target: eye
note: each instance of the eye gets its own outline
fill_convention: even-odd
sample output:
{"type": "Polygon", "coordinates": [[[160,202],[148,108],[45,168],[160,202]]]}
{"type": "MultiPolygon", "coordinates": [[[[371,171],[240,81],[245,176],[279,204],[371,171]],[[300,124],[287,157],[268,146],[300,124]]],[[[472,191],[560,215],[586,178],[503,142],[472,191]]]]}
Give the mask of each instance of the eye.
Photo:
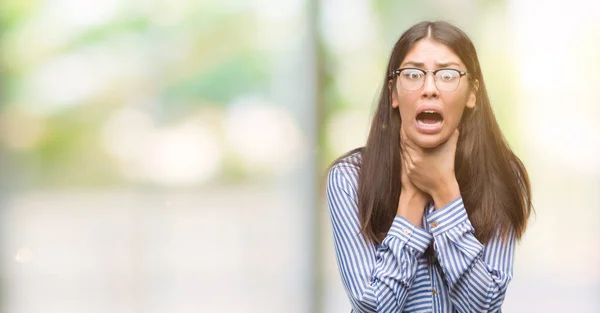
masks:
{"type": "Polygon", "coordinates": [[[421,71],[412,69],[410,69],[402,71],[403,78],[404,77],[409,80],[419,80],[423,77],[423,73],[421,71]]]}
{"type": "Polygon", "coordinates": [[[436,76],[443,81],[451,81],[459,77],[460,75],[458,71],[454,70],[442,70],[438,72],[436,76]]]}

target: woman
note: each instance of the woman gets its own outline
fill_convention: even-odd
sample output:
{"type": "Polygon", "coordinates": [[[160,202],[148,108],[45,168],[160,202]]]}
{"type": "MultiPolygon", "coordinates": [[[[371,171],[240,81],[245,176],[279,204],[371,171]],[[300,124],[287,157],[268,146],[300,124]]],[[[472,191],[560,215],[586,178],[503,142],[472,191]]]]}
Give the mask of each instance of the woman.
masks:
{"type": "Polygon", "coordinates": [[[327,187],[328,203],[339,270],[354,312],[499,312],[513,271],[513,256],[516,242],[523,234],[532,208],[529,179],[524,166],[509,148],[495,119],[487,94],[475,48],[469,38],[459,28],[444,22],[423,22],[413,26],[402,35],[392,51],[378,105],[365,147],[350,152],[335,162],[329,172],[327,187]]]}

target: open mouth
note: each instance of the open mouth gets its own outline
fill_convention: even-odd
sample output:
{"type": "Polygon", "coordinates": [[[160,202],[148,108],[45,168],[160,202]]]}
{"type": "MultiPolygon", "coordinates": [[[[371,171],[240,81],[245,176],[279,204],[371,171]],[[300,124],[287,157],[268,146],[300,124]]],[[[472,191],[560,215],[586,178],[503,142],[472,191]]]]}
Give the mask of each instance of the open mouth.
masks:
{"type": "Polygon", "coordinates": [[[443,121],[443,117],[438,112],[431,110],[425,110],[417,115],[416,117],[417,123],[418,123],[422,126],[427,127],[434,127],[440,125],[443,121]]]}

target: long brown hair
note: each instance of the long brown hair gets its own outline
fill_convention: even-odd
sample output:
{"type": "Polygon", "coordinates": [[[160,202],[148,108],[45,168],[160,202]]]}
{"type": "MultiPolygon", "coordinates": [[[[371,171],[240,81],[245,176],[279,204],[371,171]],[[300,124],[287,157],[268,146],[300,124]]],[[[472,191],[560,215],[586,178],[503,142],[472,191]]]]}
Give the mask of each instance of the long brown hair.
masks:
{"type": "Polygon", "coordinates": [[[530,184],[527,172],[521,161],[511,150],[504,137],[496,120],[489,100],[475,48],[468,36],[458,28],[446,22],[422,22],[413,26],[402,35],[395,45],[391,54],[366,146],[351,151],[337,160],[334,164],[357,151],[361,151],[360,171],[358,185],[358,207],[362,233],[370,240],[380,243],[387,233],[396,214],[401,188],[401,158],[399,142],[400,138],[401,117],[398,110],[392,108],[390,91],[388,87],[388,74],[399,67],[409,50],[420,40],[428,36],[450,48],[464,63],[470,76],[471,89],[475,80],[479,83],[476,93],[476,106],[472,109],[465,108],[459,127],[460,132],[455,159],[455,173],[466,210],[474,228],[476,239],[485,244],[498,231],[505,236],[509,230],[514,231],[519,240],[524,232],[532,209],[530,184]]]}

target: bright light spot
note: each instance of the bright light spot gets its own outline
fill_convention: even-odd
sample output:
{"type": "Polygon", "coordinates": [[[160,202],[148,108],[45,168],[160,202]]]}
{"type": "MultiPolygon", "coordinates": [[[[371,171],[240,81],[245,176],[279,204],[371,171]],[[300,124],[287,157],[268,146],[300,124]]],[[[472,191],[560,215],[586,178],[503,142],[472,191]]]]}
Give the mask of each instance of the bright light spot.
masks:
{"type": "Polygon", "coordinates": [[[242,99],[232,105],[226,120],[226,134],[230,145],[243,160],[250,169],[258,167],[274,171],[284,170],[291,167],[298,160],[300,151],[303,146],[303,138],[295,122],[287,112],[256,99],[242,99]]]}
{"type": "Polygon", "coordinates": [[[46,133],[46,125],[43,119],[22,110],[6,110],[0,117],[0,140],[4,142],[10,148],[18,150],[23,150],[31,148],[37,145],[44,137],[46,133]]]}
{"type": "Polygon", "coordinates": [[[132,160],[139,156],[140,151],[144,149],[146,144],[151,140],[153,129],[153,123],[151,117],[147,114],[143,112],[128,108],[119,111],[110,118],[104,126],[102,136],[103,142],[110,154],[122,160],[132,160]]]}
{"type": "Polygon", "coordinates": [[[337,53],[342,53],[357,49],[363,49],[369,47],[369,43],[373,41],[376,37],[374,21],[376,20],[372,15],[370,2],[366,0],[334,0],[323,2],[323,22],[322,31],[326,41],[333,49],[337,53]]]}
{"type": "Polygon", "coordinates": [[[154,12],[153,16],[152,21],[158,25],[163,26],[175,25],[179,23],[183,20],[185,20],[185,17],[193,12],[195,2],[184,0],[171,0],[167,1],[158,1],[154,3],[155,7],[152,11],[154,12]]]}
{"type": "Polygon", "coordinates": [[[32,257],[32,251],[26,247],[21,247],[23,248],[19,249],[15,256],[15,260],[20,263],[28,263],[31,261],[32,257]]]}
{"type": "Polygon", "coordinates": [[[150,116],[142,112],[132,109],[123,109],[108,120],[103,129],[102,140],[109,154],[118,159],[126,176],[133,180],[169,185],[184,185],[204,182],[211,178],[218,170],[222,156],[215,134],[203,125],[201,121],[192,120],[170,128],[159,129],[154,126],[150,116]]]}
{"type": "Polygon", "coordinates": [[[65,24],[65,27],[83,29],[98,25],[106,24],[116,17],[122,2],[118,0],[87,1],[69,0],[55,0],[47,2],[46,13],[50,15],[55,19],[65,24]]]}
{"type": "MultiPolygon", "coordinates": [[[[123,88],[124,84],[135,86],[132,82],[144,81],[149,76],[148,72],[150,67],[143,51],[138,47],[143,44],[139,37],[128,33],[123,33],[111,39],[110,44],[87,46],[68,54],[60,55],[54,58],[47,60],[26,75],[18,91],[18,100],[27,104],[38,113],[45,114],[78,105],[89,103],[89,100],[102,94],[106,94],[114,88],[123,88]]],[[[131,93],[137,90],[130,87],[127,92],[131,93]]]]}
{"type": "Polygon", "coordinates": [[[299,0],[290,0],[286,1],[272,0],[259,0],[253,2],[254,7],[259,17],[259,21],[284,22],[292,19],[300,13],[302,12],[304,2],[299,0]]]}
{"type": "Polygon", "coordinates": [[[140,177],[154,182],[174,185],[189,184],[206,181],[214,175],[219,167],[221,154],[216,137],[212,132],[198,124],[194,125],[190,124],[181,126],[171,129],[163,130],[155,134],[142,154],[138,156],[136,172],[140,177]]]}
{"type": "Polygon", "coordinates": [[[87,99],[104,90],[111,82],[115,71],[114,64],[109,64],[106,59],[93,57],[87,52],[61,56],[48,62],[31,75],[26,83],[22,84],[25,89],[21,93],[32,102],[37,102],[36,109],[46,112],[75,105],[87,99]]]}
{"type": "Polygon", "coordinates": [[[307,29],[305,24],[302,18],[305,11],[303,7],[305,1],[293,0],[284,1],[274,0],[260,0],[251,2],[257,16],[256,22],[257,32],[260,36],[254,36],[257,48],[264,49],[265,53],[272,53],[283,50],[289,49],[290,45],[293,46],[292,42],[300,41],[304,40],[307,29]],[[290,29],[295,35],[290,37],[290,29]]]}
{"type": "Polygon", "coordinates": [[[340,155],[349,151],[355,148],[361,147],[365,145],[370,125],[369,116],[368,112],[359,110],[355,110],[353,111],[346,111],[332,116],[328,122],[326,128],[327,137],[329,141],[328,145],[332,148],[334,155],[340,155]]]}
{"type": "Polygon", "coordinates": [[[518,98],[519,117],[525,137],[532,153],[543,151],[543,158],[562,165],[565,170],[574,170],[584,175],[596,176],[600,171],[600,139],[596,134],[600,133],[600,128],[595,121],[598,111],[597,91],[588,82],[594,81],[594,70],[580,71],[576,76],[570,75],[575,68],[590,68],[590,60],[596,60],[598,45],[589,39],[590,19],[583,18],[594,10],[583,10],[577,5],[565,6],[559,1],[548,2],[542,7],[534,3],[513,1],[511,9],[514,17],[515,58],[518,64],[519,74],[518,81],[521,94],[518,98]],[[556,38],[561,38],[560,44],[556,44],[556,38]]]}

